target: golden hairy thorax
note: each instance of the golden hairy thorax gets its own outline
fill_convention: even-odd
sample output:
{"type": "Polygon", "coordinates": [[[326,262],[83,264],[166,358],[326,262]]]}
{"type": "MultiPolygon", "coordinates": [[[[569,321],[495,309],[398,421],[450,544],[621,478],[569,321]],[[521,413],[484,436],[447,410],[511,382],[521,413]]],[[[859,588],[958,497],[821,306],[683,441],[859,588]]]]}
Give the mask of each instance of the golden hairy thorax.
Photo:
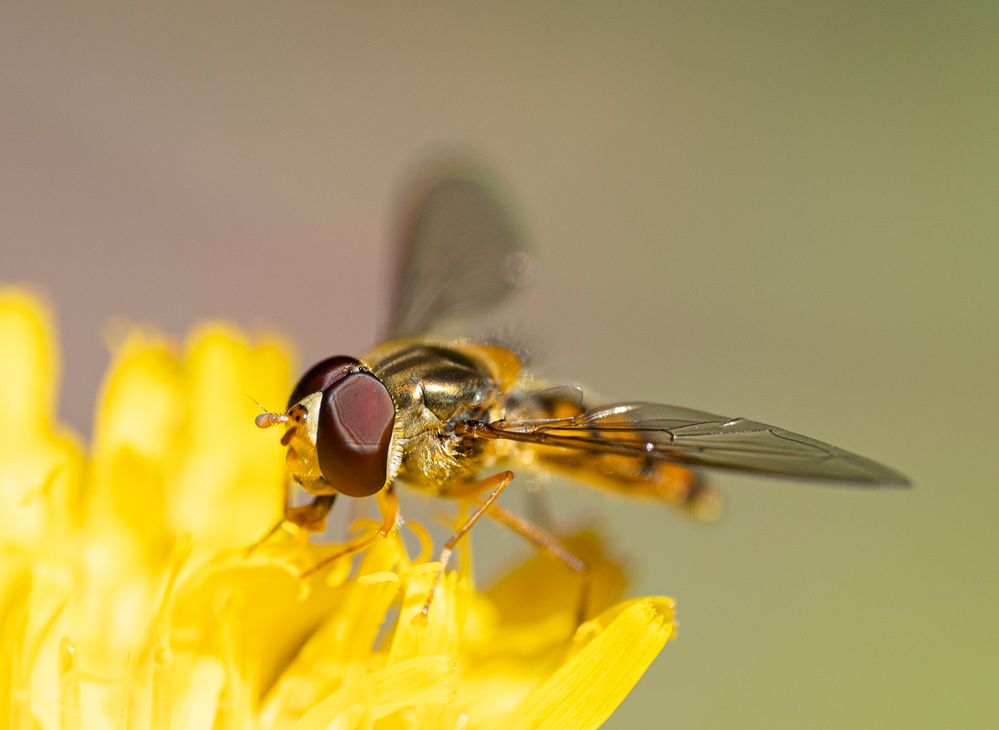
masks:
{"type": "Polygon", "coordinates": [[[463,341],[443,342],[424,340],[402,340],[384,344],[362,358],[372,373],[384,383],[395,403],[396,420],[390,471],[414,486],[433,489],[451,481],[466,479],[495,460],[493,450],[485,451],[480,444],[469,444],[451,431],[459,420],[494,420],[503,417],[505,395],[516,383],[521,371],[521,362],[513,352],[505,348],[463,341]]]}

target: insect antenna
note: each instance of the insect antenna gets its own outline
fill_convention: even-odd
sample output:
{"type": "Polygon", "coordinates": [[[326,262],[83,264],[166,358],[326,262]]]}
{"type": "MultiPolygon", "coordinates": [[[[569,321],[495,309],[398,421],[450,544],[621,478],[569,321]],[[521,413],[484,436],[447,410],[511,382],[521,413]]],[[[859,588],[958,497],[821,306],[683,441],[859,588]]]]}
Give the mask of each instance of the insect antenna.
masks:
{"type": "Polygon", "coordinates": [[[286,423],[289,419],[287,415],[271,412],[258,401],[248,394],[244,393],[248,398],[260,408],[263,412],[256,417],[254,422],[260,429],[265,429],[280,423],[286,423]]]}

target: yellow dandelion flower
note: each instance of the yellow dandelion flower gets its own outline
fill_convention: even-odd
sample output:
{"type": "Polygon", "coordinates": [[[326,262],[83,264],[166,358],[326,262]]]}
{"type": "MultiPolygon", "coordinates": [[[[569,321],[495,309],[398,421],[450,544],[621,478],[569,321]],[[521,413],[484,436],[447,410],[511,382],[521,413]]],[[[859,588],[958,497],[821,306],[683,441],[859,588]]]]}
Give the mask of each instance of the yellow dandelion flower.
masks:
{"type": "Polygon", "coordinates": [[[275,439],[255,428],[248,392],[268,403],[284,399],[290,374],[288,349],[276,338],[251,341],[231,328],[210,325],[196,330],[181,353],[157,335],[134,331],[118,343],[98,401],[89,453],[55,418],[56,349],[49,316],[37,299],[18,290],[0,291],[0,708],[0,725],[15,728],[592,728],[600,725],[623,699],[674,633],[672,600],[645,597],[621,602],[622,574],[591,533],[578,535],[573,546],[596,566],[592,602],[605,610],[577,628],[574,619],[577,589],[567,571],[536,555],[486,590],[476,590],[467,568],[446,574],[428,619],[418,616],[439,564],[427,561],[430,546],[419,524],[406,525],[424,541],[420,556],[411,556],[396,532],[355,561],[341,560],[323,578],[301,581],[299,572],[336,547],[313,546],[301,535],[286,536],[247,558],[244,550],[280,516],[284,470],[282,449],[275,439]]]}

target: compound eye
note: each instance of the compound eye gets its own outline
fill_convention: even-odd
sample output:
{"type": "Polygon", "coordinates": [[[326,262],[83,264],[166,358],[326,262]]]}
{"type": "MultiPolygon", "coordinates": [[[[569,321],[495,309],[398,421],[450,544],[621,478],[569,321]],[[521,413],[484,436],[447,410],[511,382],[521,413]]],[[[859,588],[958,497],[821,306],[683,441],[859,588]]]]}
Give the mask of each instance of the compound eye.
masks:
{"type": "Polygon", "coordinates": [[[395,408],[389,392],[381,381],[368,372],[354,372],[340,379],[323,392],[318,419],[316,446],[319,465],[324,478],[339,492],[352,497],[370,496],[378,492],[387,480],[389,450],[395,415],[395,408]]]}
{"type": "Polygon", "coordinates": [[[333,383],[348,373],[353,368],[361,364],[357,359],[346,356],[334,356],[321,361],[308,370],[301,378],[291,394],[287,407],[288,409],[308,396],[325,390],[330,387],[333,383]]]}

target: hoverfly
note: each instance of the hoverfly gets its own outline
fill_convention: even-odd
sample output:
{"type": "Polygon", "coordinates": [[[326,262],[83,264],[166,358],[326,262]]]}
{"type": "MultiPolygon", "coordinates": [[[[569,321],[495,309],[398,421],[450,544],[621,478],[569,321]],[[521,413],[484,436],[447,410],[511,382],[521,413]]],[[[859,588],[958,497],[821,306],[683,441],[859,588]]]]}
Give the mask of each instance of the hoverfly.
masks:
{"type": "MultiPolygon", "coordinates": [[[[652,498],[698,516],[710,511],[716,497],[702,475],[702,468],[876,487],[908,485],[906,478],[885,466],[817,440],[759,422],[648,402],[620,402],[587,407],[577,387],[539,387],[523,371],[521,357],[509,348],[488,342],[432,336],[435,329],[445,319],[479,313],[505,299],[516,286],[524,255],[519,231],[506,207],[475,174],[465,172],[440,176],[418,203],[403,240],[403,256],[391,318],[390,339],[362,357],[334,356],[315,365],[297,382],[284,413],[262,413],[255,421],[262,428],[283,424],[288,467],[294,481],[313,497],[310,504],[287,509],[284,519],[308,530],[321,530],[337,495],[360,497],[377,495],[384,520],[380,529],[349,544],[306,572],[306,576],[342,556],[359,552],[394,529],[399,513],[395,485],[398,480],[438,496],[464,499],[486,495],[481,504],[443,546],[438,582],[456,544],[484,514],[517,532],[547,554],[583,575],[587,566],[546,531],[495,502],[514,477],[513,469],[549,469],[624,495],[652,498]]],[[[432,589],[422,610],[427,613],[434,593],[432,589]]]]}

